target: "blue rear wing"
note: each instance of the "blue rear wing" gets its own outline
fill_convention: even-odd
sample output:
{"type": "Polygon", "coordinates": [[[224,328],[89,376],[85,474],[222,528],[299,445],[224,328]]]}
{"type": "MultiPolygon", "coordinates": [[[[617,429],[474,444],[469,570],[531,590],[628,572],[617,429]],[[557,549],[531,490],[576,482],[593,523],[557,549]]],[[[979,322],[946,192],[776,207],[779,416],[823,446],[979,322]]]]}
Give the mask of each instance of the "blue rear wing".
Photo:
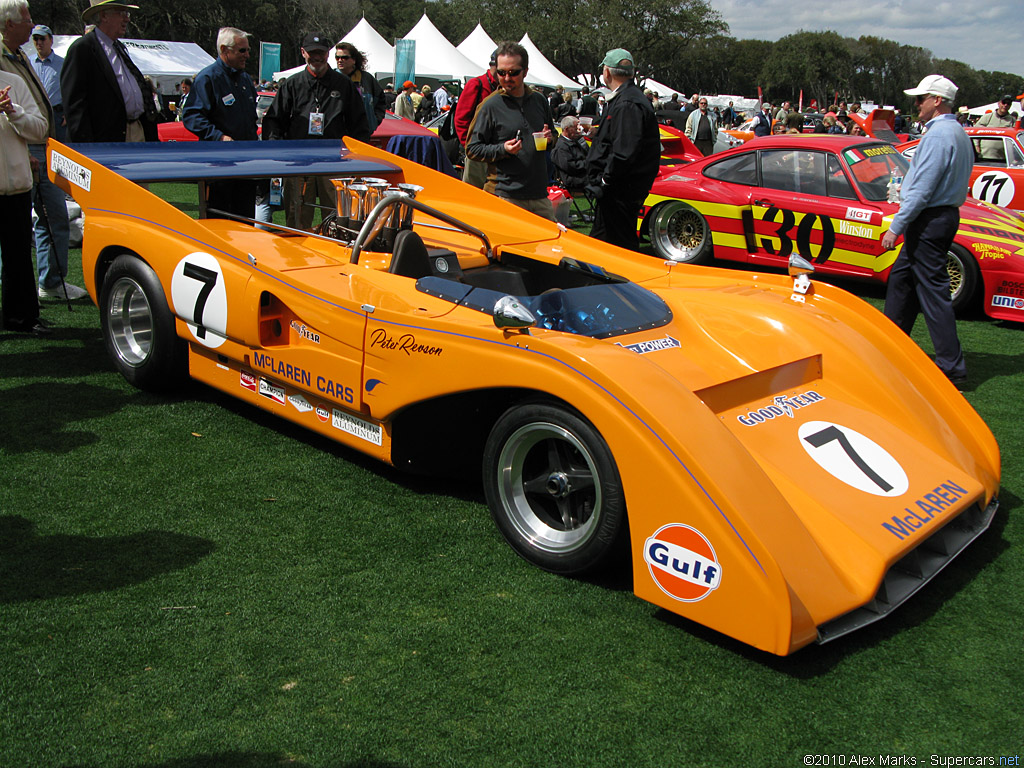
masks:
{"type": "MultiPolygon", "coordinates": [[[[91,143],[67,144],[69,148],[133,182],[192,182],[224,179],[284,177],[322,175],[335,177],[346,176],[381,176],[402,172],[398,165],[352,153],[340,140],[324,140],[298,141],[91,143]]],[[[51,148],[59,152],[61,144],[51,141],[51,148]]]]}

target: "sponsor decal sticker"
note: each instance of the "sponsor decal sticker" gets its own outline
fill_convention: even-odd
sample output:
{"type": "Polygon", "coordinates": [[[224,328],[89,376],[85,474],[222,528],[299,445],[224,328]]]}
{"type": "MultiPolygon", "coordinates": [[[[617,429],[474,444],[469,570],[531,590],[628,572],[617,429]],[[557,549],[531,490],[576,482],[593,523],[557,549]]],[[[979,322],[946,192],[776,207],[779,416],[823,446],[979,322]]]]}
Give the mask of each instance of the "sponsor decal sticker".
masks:
{"type": "Polygon", "coordinates": [[[337,429],[378,446],[382,445],[382,428],[378,425],[369,422],[337,409],[332,409],[332,426],[337,429]]]}
{"type": "Polygon", "coordinates": [[[1002,307],[1016,309],[1024,309],[1024,298],[999,295],[994,295],[992,301],[992,306],[1002,307]]]}
{"type": "Polygon", "coordinates": [[[882,145],[862,150],[864,157],[872,157],[890,154],[898,154],[892,145],[882,145]]]}
{"type": "Polygon", "coordinates": [[[241,387],[253,392],[258,392],[258,387],[256,376],[245,371],[240,371],[240,383],[241,387]]]}
{"type": "Polygon", "coordinates": [[[1001,294],[1006,294],[1016,296],[1024,296],[1024,282],[1003,280],[998,289],[1001,294]]]}
{"type": "Polygon", "coordinates": [[[288,400],[301,414],[312,410],[313,407],[302,395],[294,394],[288,396],[288,400]]]}
{"type": "Polygon", "coordinates": [[[930,492],[913,502],[903,510],[905,514],[899,514],[892,516],[890,520],[882,523],[882,527],[901,541],[918,529],[932,522],[935,517],[941,514],[963,497],[967,495],[967,490],[951,481],[947,481],[936,487],[930,492]]]}
{"type": "Polygon", "coordinates": [[[853,224],[844,220],[839,220],[839,230],[840,234],[853,236],[862,238],[871,239],[875,239],[875,234],[871,227],[857,224],[853,224]]]}
{"type": "Polygon", "coordinates": [[[56,174],[65,177],[68,181],[86,191],[90,191],[91,185],[91,171],[83,166],[53,150],[50,154],[50,170],[56,174]]]}
{"type": "Polygon", "coordinates": [[[979,258],[1003,259],[1013,254],[1007,249],[987,243],[975,242],[970,245],[979,258]]]}
{"type": "Polygon", "coordinates": [[[320,344],[320,335],[312,329],[297,321],[293,320],[290,324],[290,326],[300,337],[316,344],[320,344]]]}
{"type": "Polygon", "coordinates": [[[799,442],[810,457],[823,469],[837,479],[854,488],[876,496],[893,497],[904,495],[909,487],[909,480],[901,465],[886,450],[870,439],[848,427],[824,421],[811,421],[800,425],[798,432],[799,442]]]}
{"type": "Polygon", "coordinates": [[[259,383],[259,393],[268,398],[281,405],[285,405],[286,401],[286,392],[284,387],[279,386],[260,376],[259,383]]]}
{"type": "Polygon", "coordinates": [[[623,347],[639,354],[645,354],[651,352],[681,347],[681,343],[676,339],[669,336],[664,337],[664,338],[638,342],[624,345],[618,344],[623,347]]]}
{"type": "Polygon", "coordinates": [[[318,404],[315,410],[317,418],[322,422],[327,423],[331,418],[331,412],[326,406],[322,404],[318,404]]]}
{"type": "Polygon", "coordinates": [[[852,207],[848,207],[846,211],[845,218],[853,221],[870,222],[872,213],[872,210],[863,209],[852,207]]]}
{"type": "Polygon", "coordinates": [[[812,390],[806,392],[790,396],[776,396],[768,405],[738,416],[737,419],[746,426],[755,426],[781,416],[795,417],[793,411],[821,401],[827,398],[812,390]]]}
{"type": "Polygon", "coordinates": [[[705,536],[695,528],[681,524],[674,523],[663,526],[647,539],[644,545],[644,558],[652,578],[665,593],[677,600],[685,602],[695,602],[703,599],[720,586],[722,575],[722,570],[713,547],[705,536]]]}
{"type": "Polygon", "coordinates": [[[443,348],[426,344],[419,343],[413,334],[407,333],[400,336],[391,336],[382,328],[378,328],[371,333],[371,348],[379,348],[385,350],[403,352],[407,355],[418,354],[429,356],[441,356],[443,348]]]}

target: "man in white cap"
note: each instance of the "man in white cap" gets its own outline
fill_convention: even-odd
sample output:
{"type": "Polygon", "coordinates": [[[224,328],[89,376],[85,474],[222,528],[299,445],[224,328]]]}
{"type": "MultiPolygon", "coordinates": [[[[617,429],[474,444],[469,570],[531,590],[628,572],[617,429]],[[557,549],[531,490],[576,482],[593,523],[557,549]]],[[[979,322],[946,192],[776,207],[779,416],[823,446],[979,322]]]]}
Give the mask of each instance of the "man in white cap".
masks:
{"type": "Polygon", "coordinates": [[[919,311],[923,312],[935,350],[935,363],[953,383],[962,386],[967,379],[967,371],[955,324],[947,266],[947,254],[959,226],[959,207],[965,202],[974,158],[971,143],[951,110],[958,88],[952,81],[939,75],[929,75],[915,88],[904,91],[915,97],[920,119],[926,126],[926,132],[915,153],[902,187],[900,207],[882,241],[883,250],[892,250],[899,235],[904,235],[904,245],[889,274],[884,313],[909,335],[919,311]]]}
{"type": "Polygon", "coordinates": [[[70,142],[136,142],[157,140],[157,114],[151,91],[121,40],[126,34],[131,11],[139,7],[114,0],[90,0],[90,6],[82,14],[83,23],[95,25],[93,29],[74,42],[68,50],[61,76],[61,88],[70,142]]]}

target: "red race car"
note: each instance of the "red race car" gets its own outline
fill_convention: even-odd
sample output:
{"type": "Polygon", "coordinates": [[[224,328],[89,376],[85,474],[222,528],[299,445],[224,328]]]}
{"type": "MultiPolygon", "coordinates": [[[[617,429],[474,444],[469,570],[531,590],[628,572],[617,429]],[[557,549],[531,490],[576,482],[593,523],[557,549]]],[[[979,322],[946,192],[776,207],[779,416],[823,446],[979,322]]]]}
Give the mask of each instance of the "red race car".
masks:
{"type": "MultiPolygon", "coordinates": [[[[983,128],[971,127],[966,129],[975,153],[975,166],[970,178],[972,196],[978,200],[1014,210],[1024,210],[1024,133],[1016,128],[983,128]]],[[[896,147],[906,158],[911,158],[919,142],[915,140],[896,147]]]]}
{"type": "MultiPolygon", "coordinates": [[[[705,263],[716,258],[784,268],[794,251],[812,263],[818,272],[885,281],[902,245],[901,239],[894,250],[884,252],[880,242],[899,206],[886,201],[890,180],[906,174],[909,162],[891,144],[853,136],[793,135],[757,138],[736,149],[702,159],[657,178],[641,212],[640,234],[649,238],[658,257],[680,262],[705,263]]],[[[994,318],[1024,322],[1024,217],[969,199],[961,208],[960,228],[948,255],[953,303],[958,310],[972,305],[983,295],[985,312],[994,318]]]]}

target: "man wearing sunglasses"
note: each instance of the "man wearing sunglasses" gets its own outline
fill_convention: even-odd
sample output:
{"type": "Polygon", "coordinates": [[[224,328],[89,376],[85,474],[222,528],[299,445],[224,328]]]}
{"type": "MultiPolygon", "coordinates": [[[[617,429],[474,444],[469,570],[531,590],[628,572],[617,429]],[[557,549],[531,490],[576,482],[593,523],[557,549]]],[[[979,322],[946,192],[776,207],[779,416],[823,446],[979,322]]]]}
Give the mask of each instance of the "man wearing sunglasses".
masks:
{"type": "MultiPolygon", "coordinates": [[[[256,112],[257,95],[254,84],[245,69],[250,53],[250,43],[247,33],[237,28],[224,27],[219,30],[216,43],[219,57],[197,75],[189,92],[189,98],[182,115],[182,121],[187,129],[204,141],[253,141],[257,139],[256,112]]],[[[250,217],[254,215],[256,184],[250,180],[231,180],[209,184],[208,204],[211,208],[250,217]]]]}
{"type": "Polygon", "coordinates": [[[915,97],[920,119],[927,126],[902,186],[900,207],[882,241],[883,250],[892,250],[899,235],[904,235],[904,245],[891,269],[888,281],[884,313],[909,335],[919,312],[923,312],[935,350],[935,363],[954,384],[962,385],[968,375],[958,336],[950,293],[947,254],[959,226],[959,207],[965,202],[974,158],[970,141],[951,110],[958,88],[953,82],[939,75],[929,75],[915,88],[903,92],[915,97]]]}
{"type": "Polygon", "coordinates": [[[548,174],[546,145],[553,137],[551,126],[554,122],[549,103],[541,93],[524,84],[528,68],[528,51],[518,43],[507,41],[499,44],[496,59],[496,71],[499,88],[482,102],[470,127],[466,151],[469,158],[489,164],[488,177],[484,189],[526,210],[554,221],[553,207],[547,196],[548,174]]]}

